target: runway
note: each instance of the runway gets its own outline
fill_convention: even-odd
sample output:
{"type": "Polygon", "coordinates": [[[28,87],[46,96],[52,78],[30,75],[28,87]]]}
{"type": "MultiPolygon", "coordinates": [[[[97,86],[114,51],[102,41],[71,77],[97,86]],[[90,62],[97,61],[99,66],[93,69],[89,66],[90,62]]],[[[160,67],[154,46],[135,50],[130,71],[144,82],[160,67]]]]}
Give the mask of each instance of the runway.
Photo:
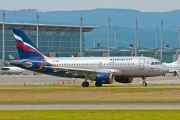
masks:
{"type": "Polygon", "coordinates": [[[117,102],[109,103],[88,103],[70,102],[66,102],[64,103],[0,103],[0,110],[38,110],[55,109],[180,109],[180,103],[152,103],[143,103],[139,102],[121,103],[117,102]]]}
{"type": "MultiPolygon", "coordinates": [[[[67,78],[63,78],[57,77],[46,75],[0,75],[0,84],[3,85],[22,85],[23,83],[30,84],[53,84],[57,82],[62,83],[64,81],[65,84],[69,82],[74,84],[81,83],[85,80],[83,79],[67,78]]],[[[149,77],[146,80],[148,84],[180,84],[180,75],[176,76],[174,76],[171,74],[166,74],[166,76],[149,77]]],[[[133,82],[130,84],[142,84],[142,79],[140,78],[134,78],[133,82]]]]}

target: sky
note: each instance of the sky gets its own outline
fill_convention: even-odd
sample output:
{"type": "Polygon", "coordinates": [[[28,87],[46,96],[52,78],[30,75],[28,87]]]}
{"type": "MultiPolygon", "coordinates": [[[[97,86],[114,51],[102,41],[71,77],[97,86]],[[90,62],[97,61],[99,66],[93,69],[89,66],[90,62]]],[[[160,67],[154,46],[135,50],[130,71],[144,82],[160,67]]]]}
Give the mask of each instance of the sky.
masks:
{"type": "Polygon", "coordinates": [[[131,9],[138,10],[142,12],[165,12],[180,9],[180,0],[0,0],[0,9],[7,10],[12,10],[31,9],[36,9],[40,11],[62,11],[81,10],[89,10],[101,8],[108,8],[127,9],[131,9]]]}

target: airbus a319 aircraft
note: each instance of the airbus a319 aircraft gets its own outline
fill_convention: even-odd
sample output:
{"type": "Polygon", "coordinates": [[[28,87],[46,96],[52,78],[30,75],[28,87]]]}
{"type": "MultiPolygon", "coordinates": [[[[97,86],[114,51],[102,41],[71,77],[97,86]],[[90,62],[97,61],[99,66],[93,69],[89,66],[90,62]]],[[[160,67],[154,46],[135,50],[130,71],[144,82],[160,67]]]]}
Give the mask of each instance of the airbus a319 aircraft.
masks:
{"type": "Polygon", "coordinates": [[[168,69],[165,65],[162,65],[160,61],[156,59],[147,57],[91,57],[52,57],[54,58],[47,57],[41,53],[38,49],[21,29],[13,29],[15,40],[19,55],[20,60],[14,60],[10,62],[11,65],[23,68],[24,69],[50,75],[62,77],[77,78],[84,78],[85,80],[82,84],[83,87],[88,87],[90,83],[86,80],[90,80],[95,81],[95,86],[100,87],[104,84],[112,84],[115,79],[117,81],[115,82],[126,83],[131,83],[134,77],[142,77],[143,82],[142,84],[143,86],[147,86],[146,79],[146,77],[150,77],[163,75],[170,71],[168,69]]]}

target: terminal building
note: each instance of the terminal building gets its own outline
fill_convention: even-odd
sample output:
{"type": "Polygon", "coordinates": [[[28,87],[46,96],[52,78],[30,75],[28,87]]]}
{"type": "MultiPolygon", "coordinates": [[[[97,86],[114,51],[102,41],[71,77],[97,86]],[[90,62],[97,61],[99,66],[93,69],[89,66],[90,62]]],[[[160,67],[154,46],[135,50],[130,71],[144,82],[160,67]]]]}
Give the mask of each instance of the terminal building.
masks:
{"type": "MultiPolygon", "coordinates": [[[[180,53],[180,48],[169,48],[168,45],[166,46],[162,49],[162,62],[172,62],[177,60],[180,53]]],[[[137,56],[150,57],[155,58],[160,60],[161,58],[160,59],[161,49],[159,48],[138,48],[137,51],[137,56]]],[[[130,44],[130,47],[124,48],[110,48],[110,56],[134,56],[135,54],[135,48],[133,48],[130,44]]],[[[95,48],[91,48],[86,50],[85,52],[85,56],[89,56],[87,57],[94,56],[98,56],[107,57],[108,55],[108,48],[106,47],[100,47],[100,45],[96,45],[98,46],[95,48]]]]}
{"type": "MultiPolygon", "coordinates": [[[[80,26],[68,25],[51,25],[39,24],[38,27],[38,47],[41,52],[45,55],[51,57],[69,57],[73,55],[75,57],[79,57],[80,55],[80,26]]],[[[37,42],[37,25],[35,24],[30,24],[10,23],[6,23],[5,26],[5,34],[4,38],[5,42],[5,60],[9,60],[11,56],[13,56],[15,60],[19,58],[17,50],[15,43],[12,29],[15,28],[19,28],[23,29],[36,46],[37,42]]],[[[84,35],[85,32],[90,32],[94,29],[99,27],[97,26],[82,26],[82,48],[83,56],[88,57],[94,56],[95,57],[101,57],[99,56],[106,57],[108,54],[108,49],[105,47],[100,47],[99,43],[96,48],[86,49],[85,48],[85,43],[86,39],[84,35]]],[[[172,48],[172,49],[167,46],[166,45],[163,49],[163,53],[162,58],[163,58],[163,62],[172,62],[176,60],[180,52],[180,48],[172,48]]],[[[153,58],[160,59],[160,49],[158,48],[138,48],[137,51],[137,56],[151,57],[153,58]]],[[[134,56],[134,52],[135,50],[132,45],[126,48],[110,48],[110,56],[134,56]]],[[[2,59],[2,48],[3,50],[2,43],[2,39],[1,39],[0,40],[0,59],[2,59]]],[[[2,29],[3,24],[1,22],[0,25],[0,38],[3,38],[3,34],[2,29]]]]}
{"type": "MultiPolygon", "coordinates": [[[[39,24],[38,27],[38,47],[41,52],[45,55],[51,57],[69,57],[73,55],[73,56],[78,57],[80,54],[80,26],[66,25],[45,25],[39,24]]],[[[29,24],[7,23],[4,25],[5,27],[5,31],[4,36],[5,46],[4,51],[5,49],[5,60],[8,60],[10,56],[12,56],[16,59],[18,59],[19,58],[17,50],[15,43],[12,29],[15,28],[22,28],[36,46],[37,42],[37,25],[35,24],[29,24]]],[[[95,28],[99,28],[95,26],[82,26],[82,51],[84,54],[85,50],[85,39],[84,32],[90,32],[95,28]]],[[[0,40],[0,59],[2,59],[3,48],[2,47],[2,39],[1,39],[0,40]]],[[[2,29],[3,29],[3,25],[1,22],[0,27],[0,39],[3,35],[2,29]]]]}

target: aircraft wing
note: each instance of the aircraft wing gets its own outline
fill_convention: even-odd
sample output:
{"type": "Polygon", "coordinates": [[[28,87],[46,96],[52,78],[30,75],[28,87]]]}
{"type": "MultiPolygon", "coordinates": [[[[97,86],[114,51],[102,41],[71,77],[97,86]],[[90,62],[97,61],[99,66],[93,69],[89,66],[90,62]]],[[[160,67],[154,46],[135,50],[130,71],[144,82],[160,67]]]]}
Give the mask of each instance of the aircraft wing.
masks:
{"type": "Polygon", "coordinates": [[[42,66],[46,68],[50,68],[54,69],[54,72],[65,71],[70,72],[68,73],[73,72],[75,72],[79,74],[81,74],[85,76],[89,73],[93,73],[94,74],[104,72],[113,72],[118,70],[112,69],[106,69],[98,70],[90,69],[76,68],[61,67],[51,66],[42,66]]]}
{"type": "Polygon", "coordinates": [[[54,69],[54,72],[65,71],[70,71],[75,72],[80,71],[93,72],[97,72],[95,70],[89,69],[73,68],[63,67],[47,66],[42,66],[46,68],[50,68],[54,69]]]}

